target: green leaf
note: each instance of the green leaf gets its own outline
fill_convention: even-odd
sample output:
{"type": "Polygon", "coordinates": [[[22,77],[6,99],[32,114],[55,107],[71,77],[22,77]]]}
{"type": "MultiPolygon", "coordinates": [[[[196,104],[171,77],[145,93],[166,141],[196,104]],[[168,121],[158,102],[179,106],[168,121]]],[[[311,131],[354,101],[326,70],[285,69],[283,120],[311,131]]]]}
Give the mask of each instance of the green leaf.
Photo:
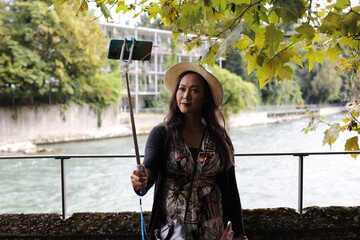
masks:
{"type": "Polygon", "coordinates": [[[319,27],[319,31],[323,33],[329,34],[333,34],[335,31],[339,31],[341,27],[342,21],[341,16],[338,14],[331,12],[323,19],[321,26],[319,27]]]}
{"type": "Polygon", "coordinates": [[[265,36],[265,44],[269,46],[270,54],[271,57],[278,49],[280,44],[284,39],[284,35],[283,32],[276,29],[274,24],[270,24],[270,25],[266,27],[265,36]]]}
{"type": "Polygon", "coordinates": [[[341,10],[340,11],[348,7],[349,7],[349,0],[337,0],[335,4],[331,5],[337,10],[341,10]]]}
{"type": "Polygon", "coordinates": [[[292,54],[292,56],[289,60],[294,63],[300,66],[301,67],[303,67],[303,62],[302,64],[303,58],[303,57],[298,51],[293,48],[291,48],[286,51],[288,52],[289,50],[292,54]]]}
{"type": "Polygon", "coordinates": [[[277,69],[277,76],[276,74],[277,80],[281,81],[283,80],[287,80],[285,79],[290,80],[292,79],[293,72],[292,68],[291,68],[288,66],[280,65],[277,69]]]}
{"type": "Polygon", "coordinates": [[[350,35],[357,35],[359,30],[358,27],[358,23],[360,20],[360,16],[358,12],[360,11],[360,7],[354,7],[352,10],[355,12],[350,12],[344,16],[344,18],[342,26],[342,31],[343,35],[347,36],[350,35]]]}
{"type": "Polygon", "coordinates": [[[305,42],[306,44],[310,44],[313,40],[315,36],[315,31],[313,27],[310,24],[306,23],[302,23],[302,25],[295,29],[298,34],[294,34],[291,38],[291,41],[295,41],[293,42],[299,41],[306,40],[305,42]]]}
{"type": "Polygon", "coordinates": [[[287,25],[291,22],[295,23],[302,17],[305,12],[306,8],[305,9],[304,1],[298,0],[290,0],[292,1],[286,0],[274,0],[273,7],[273,9],[278,16],[282,19],[285,25],[287,25]]]}
{"type": "Polygon", "coordinates": [[[112,19],[111,15],[109,10],[104,3],[101,3],[101,11],[106,19],[110,18],[112,19]]]}
{"type": "MultiPolygon", "coordinates": [[[[358,136],[354,136],[354,137],[347,139],[346,143],[345,144],[345,151],[359,151],[360,149],[358,143],[358,136]]],[[[355,159],[357,158],[358,154],[351,154],[351,156],[355,159]]]]}

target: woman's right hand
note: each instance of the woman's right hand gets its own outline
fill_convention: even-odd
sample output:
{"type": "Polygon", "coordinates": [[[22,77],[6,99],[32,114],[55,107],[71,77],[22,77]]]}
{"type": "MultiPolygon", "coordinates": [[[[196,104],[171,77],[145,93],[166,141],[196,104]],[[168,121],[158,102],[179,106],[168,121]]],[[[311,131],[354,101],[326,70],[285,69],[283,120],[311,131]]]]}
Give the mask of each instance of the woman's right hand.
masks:
{"type": "Polygon", "coordinates": [[[142,164],[141,166],[143,170],[142,171],[136,170],[133,171],[131,177],[131,181],[133,188],[137,191],[141,190],[142,189],[146,189],[147,185],[147,182],[148,176],[144,165],[142,164]]]}

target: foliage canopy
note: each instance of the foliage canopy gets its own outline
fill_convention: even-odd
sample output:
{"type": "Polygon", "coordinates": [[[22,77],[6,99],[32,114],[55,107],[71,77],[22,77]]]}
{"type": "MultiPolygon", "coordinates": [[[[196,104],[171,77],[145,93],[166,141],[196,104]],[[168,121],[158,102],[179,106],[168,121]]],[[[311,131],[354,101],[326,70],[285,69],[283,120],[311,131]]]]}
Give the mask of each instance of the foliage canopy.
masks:
{"type": "MultiPolygon", "coordinates": [[[[247,69],[249,73],[255,71],[261,89],[274,78],[280,81],[287,79],[292,79],[294,64],[303,67],[303,60],[308,59],[308,71],[312,70],[316,62],[322,63],[323,59],[328,59],[336,63],[336,68],[346,73],[352,72],[353,78],[360,69],[359,62],[359,48],[360,30],[359,26],[360,14],[360,6],[356,6],[349,0],[322,1],[308,0],[204,0],[189,1],[185,0],[166,0],[152,1],[148,0],[132,1],[96,0],[97,7],[101,8],[105,17],[111,17],[107,7],[114,5],[117,12],[133,12],[135,16],[145,13],[152,19],[160,18],[165,26],[170,26],[174,36],[193,34],[187,41],[186,49],[190,50],[196,46],[201,46],[206,39],[211,44],[201,59],[202,63],[213,64],[218,58],[227,54],[232,48],[245,53],[244,57],[247,62],[247,69]],[[289,33],[283,28],[291,24],[295,24],[295,31],[289,33]]],[[[75,7],[80,11],[88,9],[88,0],[54,0],[55,8],[67,1],[76,2],[75,7]]]]}

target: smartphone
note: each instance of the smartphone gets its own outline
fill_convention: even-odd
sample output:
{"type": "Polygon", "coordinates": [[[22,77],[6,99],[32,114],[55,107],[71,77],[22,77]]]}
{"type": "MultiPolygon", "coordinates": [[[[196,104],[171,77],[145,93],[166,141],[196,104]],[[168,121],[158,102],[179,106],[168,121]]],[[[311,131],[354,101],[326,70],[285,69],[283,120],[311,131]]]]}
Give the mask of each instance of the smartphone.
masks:
{"type": "MultiPolygon", "coordinates": [[[[134,46],[132,58],[131,60],[134,60],[149,61],[151,57],[152,42],[150,41],[136,41],[135,39],[135,44],[134,46]]],[[[124,43],[124,40],[111,40],[110,42],[108,54],[108,59],[120,59],[122,47],[124,43]]],[[[121,60],[128,60],[129,58],[131,46],[133,42],[132,40],[126,40],[125,38],[125,43],[123,59],[121,60]]]]}

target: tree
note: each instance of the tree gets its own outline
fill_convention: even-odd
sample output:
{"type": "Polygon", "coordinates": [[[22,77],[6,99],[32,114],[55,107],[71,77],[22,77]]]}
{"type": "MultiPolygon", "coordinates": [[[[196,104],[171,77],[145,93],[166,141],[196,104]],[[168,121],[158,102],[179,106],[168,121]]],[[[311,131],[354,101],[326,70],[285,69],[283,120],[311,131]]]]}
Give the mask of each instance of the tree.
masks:
{"type": "Polygon", "coordinates": [[[224,95],[222,105],[221,107],[226,117],[232,114],[236,115],[248,107],[252,107],[257,104],[260,100],[259,96],[259,92],[255,85],[249,82],[243,81],[241,77],[236,75],[232,73],[227,69],[223,69],[217,66],[213,66],[212,72],[219,80],[223,88],[224,95]]]}
{"type": "Polygon", "coordinates": [[[319,104],[337,101],[342,101],[340,94],[340,90],[343,84],[342,79],[339,72],[334,69],[335,64],[325,59],[322,65],[316,63],[312,71],[310,73],[304,69],[298,68],[295,74],[296,78],[300,84],[302,93],[306,103],[313,104],[319,104]]]}
{"type": "MultiPolygon", "coordinates": [[[[321,1],[317,2],[310,0],[248,0],[238,1],[228,0],[180,1],[176,0],[168,1],[154,1],[146,0],[128,3],[122,1],[105,0],[107,1],[97,1],[97,6],[102,9],[105,17],[110,17],[105,4],[116,5],[118,12],[127,12],[131,11],[137,14],[146,13],[152,20],[160,17],[165,26],[170,26],[175,38],[181,34],[186,35],[190,33],[194,34],[187,42],[186,50],[190,50],[195,46],[202,46],[204,37],[211,45],[200,61],[204,63],[213,64],[219,57],[227,54],[229,48],[236,48],[240,51],[245,52],[245,58],[247,62],[247,69],[249,73],[256,71],[261,89],[274,78],[280,81],[287,79],[292,79],[293,71],[292,65],[298,65],[302,67],[302,62],[307,58],[309,62],[308,69],[312,70],[316,62],[322,63],[323,58],[336,62],[338,68],[345,73],[353,71],[352,80],[360,69],[359,63],[359,45],[360,29],[358,23],[360,19],[360,6],[354,5],[351,0],[321,1]],[[284,34],[283,29],[293,23],[296,27],[292,34],[284,34]],[[338,54],[345,51],[349,57],[338,54]]],[[[83,0],[75,7],[81,10],[87,9],[88,0],[83,0]]],[[[54,4],[56,8],[64,2],[73,0],[55,0],[54,4]]]]}
{"type": "Polygon", "coordinates": [[[268,84],[262,89],[261,90],[261,95],[263,103],[267,105],[297,105],[303,103],[304,101],[302,97],[302,93],[300,87],[300,86],[296,81],[290,80],[284,80],[283,82],[273,81],[268,84]]]}
{"type": "MultiPolygon", "coordinates": [[[[269,105],[277,105],[296,104],[304,102],[301,95],[302,95],[299,83],[295,81],[286,80],[282,82],[274,81],[271,82],[261,89],[260,94],[262,104],[269,105]]],[[[223,63],[223,67],[233,73],[241,77],[244,81],[251,82],[258,85],[258,81],[254,73],[249,76],[245,68],[245,62],[243,61],[242,54],[238,52],[231,52],[223,63]]]]}
{"type": "Polygon", "coordinates": [[[17,104],[32,104],[38,102],[43,102],[41,98],[49,98],[52,102],[63,103],[71,102],[91,104],[95,107],[102,107],[118,101],[120,92],[119,79],[115,72],[111,73],[104,69],[109,67],[106,57],[106,38],[99,24],[95,23],[88,24],[94,16],[81,14],[76,18],[72,17],[77,13],[68,4],[64,4],[55,11],[49,11],[47,1],[14,1],[10,4],[2,4],[1,11],[6,14],[1,15],[0,60],[0,84],[1,100],[3,104],[11,104],[15,98],[17,104]]]}

